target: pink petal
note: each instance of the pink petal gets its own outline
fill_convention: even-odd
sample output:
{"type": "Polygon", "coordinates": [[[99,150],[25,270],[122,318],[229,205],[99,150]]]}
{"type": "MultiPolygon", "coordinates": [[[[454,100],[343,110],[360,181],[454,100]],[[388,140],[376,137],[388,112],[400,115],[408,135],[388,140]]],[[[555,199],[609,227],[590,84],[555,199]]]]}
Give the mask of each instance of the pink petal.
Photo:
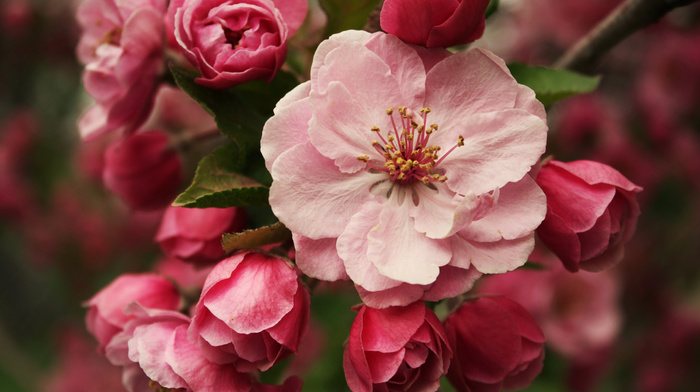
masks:
{"type": "Polygon", "coordinates": [[[452,151],[439,166],[446,170],[447,184],[455,192],[465,194],[470,192],[477,195],[489,192],[508,183],[522,179],[545,151],[547,128],[540,118],[518,109],[512,109],[503,111],[477,114],[462,118],[459,123],[441,124],[435,142],[445,148],[450,148],[457,143],[458,135],[465,137],[465,145],[452,151]]]}
{"type": "Polygon", "coordinates": [[[415,229],[430,238],[445,238],[460,230],[472,220],[477,206],[477,199],[470,195],[465,197],[456,195],[444,185],[439,184],[436,191],[420,183],[413,184],[412,191],[416,197],[409,205],[409,214],[415,221],[415,229]]]}
{"type": "Polygon", "coordinates": [[[369,291],[358,285],[355,286],[362,301],[369,306],[380,309],[392,306],[405,306],[414,302],[422,298],[424,290],[421,286],[404,283],[402,283],[398,286],[387,289],[378,291],[369,291]]]}
{"type": "Polygon", "coordinates": [[[385,353],[393,353],[402,349],[409,341],[419,328],[424,322],[426,310],[425,305],[419,301],[404,307],[392,307],[380,310],[368,307],[363,308],[365,313],[358,313],[358,318],[362,314],[362,322],[363,326],[362,337],[362,346],[365,351],[373,351],[385,353]]]}
{"type": "Polygon", "coordinates": [[[348,275],[355,283],[370,291],[381,291],[401,285],[401,282],[389,278],[379,273],[377,269],[367,256],[368,246],[368,235],[374,226],[379,223],[379,216],[382,210],[382,204],[375,202],[369,202],[364,205],[360,211],[351,218],[343,232],[338,239],[337,244],[337,249],[339,257],[343,259],[346,271],[348,275]]]}
{"type": "Polygon", "coordinates": [[[215,284],[202,298],[204,305],[218,318],[226,322],[229,327],[238,333],[245,334],[260,332],[275,325],[293,308],[294,302],[293,298],[298,288],[296,273],[283,260],[274,258],[255,258],[248,256],[233,272],[230,278],[215,284]],[[275,290],[269,289],[274,282],[275,290]],[[231,300],[236,300],[233,307],[231,300]]]}
{"type": "Polygon", "coordinates": [[[543,220],[546,214],[547,205],[545,195],[530,176],[526,175],[520,181],[508,183],[500,190],[497,202],[493,209],[483,218],[473,222],[461,230],[460,234],[466,238],[482,242],[490,242],[502,239],[510,240],[522,237],[533,232],[543,220]]]}
{"type": "Polygon", "coordinates": [[[377,181],[377,176],[368,172],[349,174],[341,173],[330,160],[321,155],[309,142],[297,146],[281,155],[273,167],[272,175],[275,179],[270,190],[270,203],[276,216],[293,232],[314,239],[338,237],[345,228],[351,216],[357,212],[364,203],[375,197],[368,191],[372,184],[377,181]],[[321,226],[317,222],[327,222],[321,226]]]}
{"type": "Polygon", "coordinates": [[[422,299],[426,301],[438,301],[443,299],[457,296],[466,292],[471,289],[474,284],[482,275],[475,267],[470,267],[466,269],[462,268],[458,268],[449,264],[440,268],[440,274],[436,280],[424,294],[422,299]]]}
{"type": "Polygon", "coordinates": [[[464,238],[459,234],[451,237],[452,242],[453,256],[450,265],[462,268],[466,268],[471,265],[481,273],[492,274],[502,273],[513,270],[525,264],[534,247],[534,233],[521,238],[510,240],[503,240],[495,242],[488,242],[484,243],[469,240],[464,238]]]}
{"type": "Polygon", "coordinates": [[[549,164],[560,168],[580,178],[591,185],[602,184],[612,185],[619,188],[632,192],[640,192],[642,188],[634,184],[612,167],[598,162],[581,160],[567,163],[552,160],[549,164]]]}
{"type": "Polygon", "coordinates": [[[405,348],[402,348],[395,352],[386,353],[371,351],[366,351],[365,354],[370,371],[373,383],[385,383],[391,379],[396,373],[400,366],[403,362],[405,353],[406,352],[405,348]]]}
{"type": "Polygon", "coordinates": [[[338,254],[336,247],[337,238],[326,238],[315,240],[297,234],[293,234],[295,249],[295,261],[300,270],[306,275],[320,280],[329,281],[344,280],[349,279],[343,261],[338,254]]]}
{"type": "Polygon", "coordinates": [[[310,100],[308,97],[308,89],[310,83],[306,82],[288,93],[283,100],[289,96],[300,90],[306,90],[307,97],[287,103],[285,106],[279,107],[283,104],[280,100],[275,110],[275,115],[266,122],[263,129],[261,143],[261,150],[262,154],[265,159],[266,169],[271,170],[274,163],[279,156],[286,151],[299,144],[303,144],[309,140],[308,131],[308,124],[311,118],[311,111],[310,100]]]}
{"type": "Polygon", "coordinates": [[[397,196],[393,196],[385,203],[379,216],[379,223],[371,229],[367,237],[368,247],[367,256],[381,274],[395,280],[413,284],[429,284],[434,282],[439,273],[439,267],[445,265],[450,261],[451,255],[449,240],[441,240],[431,239],[414,229],[413,219],[409,215],[409,205],[412,201],[406,200],[399,207],[396,200],[397,196]]]}
{"type": "Polygon", "coordinates": [[[276,8],[280,11],[289,30],[289,38],[293,35],[302,24],[305,18],[306,18],[308,5],[306,0],[273,0],[276,8]]]}

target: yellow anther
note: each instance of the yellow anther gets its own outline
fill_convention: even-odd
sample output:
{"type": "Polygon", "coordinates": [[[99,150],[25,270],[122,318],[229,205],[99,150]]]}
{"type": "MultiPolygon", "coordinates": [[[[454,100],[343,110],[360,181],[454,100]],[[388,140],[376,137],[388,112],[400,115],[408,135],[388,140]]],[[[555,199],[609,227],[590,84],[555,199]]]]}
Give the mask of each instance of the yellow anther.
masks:
{"type": "Polygon", "coordinates": [[[414,136],[415,135],[410,134],[408,136],[407,134],[407,139],[409,140],[413,140],[414,136]]]}
{"type": "Polygon", "coordinates": [[[402,164],[406,163],[405,159],[404,159],[401,157],[400,157],[396,159],[396,164],[400,165],[404,165],[402,164]]]}
{"type": "Polygon", "coordinates": [[[400,173],[397,178],[400,179],[400,180],[405,178],[405,173],[400,173]]]}
{"type": "Polygon", "coordinates": [[[436,124],[431,124],[430,128],[434,130],[435,131],[439,130],[438,129],[438,125],[436,124]]]}
{"type": "Polygon", "coordinates": [[[390,144],[386,144],[388,145],[385,145],[385,149],[388,150],[394,150],[394,146],[390,144]]]}
{"type": "Polygon", "coordinates": [[[380,132],[380,128],[376,126],[372,126],[374,127],[371,127],[371,131],[374,132],[380,132]]]}
{"type": "Polygon", "coordinates": [[[434,128],[430,128],[425,130],[426,134],[430,135],[431,133],[432,135],[433,129],[434,128]]]}
{"type": "Polygon", "coordinates": [[[369,158],[369,156],[367,155],[360,155],[362,156],[357,156],[356,159],[360,161],[367,162],[368,162],[369,158]]]}
{"type": "Polygon", "coordinates": [[[428,177],[424,177],[420,180],[425,184],[428,185],[430,183],[430,179],[428,177]]]}
{"type": "Polygon", "coordinates": [[[458,146],[460,147],[464,145],[465,144],[464,142],[464,138],[461,134],[459,137],[459,139],[457,145],[458,146]]]}
{"type": "Polygon", "coordinates": [[[394,108],[392,107],[386,110],[387,115],[392,115],[393,113],[394,108]]]}
{"type": "Polygon", "coordinates": [[[448,179],[446,176],[441,176],[439,179],[440,182],[443,183],[448,179]]]}
{"type": "Polygon", "coordinates": [[[418,123],[417,123],[413,120],[411,120],[411,125],[414,129],[418,127],[418,123]]]}
{"type": "Polygon", "coordinates": [[[388,137],[388,141],[391,142],[393,142],[395,139],[393,135],[389,135],[388,137]]]}
{"type": "Polygon", "coordinates": [[[424,127],[423,125],[419,125],[417,129],[418,134],[419,133],[422,133],[424,131],[424,127]]]}
{"type": "Polygon", "coordinates": [[[372,146],[376,147],[379,143],[376,139],[375,140],[371,140],[373,141],[371,142],[372,146]]]}
{"type": "Polygon", "coordinates": [[[438,180],[439,180],[440,176],[439,174],[433,174],[432,177],[433,179],[438,180]]]}
{"type": "Polygon", "coordinates": [[[426,114],[431,112],[431,109],[426,107],[425,107],[420,110],[421,112],[426,114]]]}

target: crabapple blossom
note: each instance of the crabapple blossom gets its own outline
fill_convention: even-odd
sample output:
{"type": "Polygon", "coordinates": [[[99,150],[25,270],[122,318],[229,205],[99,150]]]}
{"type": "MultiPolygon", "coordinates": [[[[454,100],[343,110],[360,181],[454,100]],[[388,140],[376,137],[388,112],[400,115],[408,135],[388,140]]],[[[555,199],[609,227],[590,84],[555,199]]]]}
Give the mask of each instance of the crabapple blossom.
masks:
{"type": "Polygon", "coordinates": [[[260,148],[274,180],[269,194],[272,211],[294,234],[297,266],[307,275],[324,280],[352,279],[365,303],[374,307],[406,305],[420,299],[435,301],[465,292],[482,273],[502,273],[523,265],[534,246],[534,231],[546,214],[545,196],[528,174],[545,149],[547,129],[544,110],[532,90],[515,82],[502,60],[488,51],[476,50],[453,54],[443,50],[409,46],[390,34],[345,31],[321,43],[312,63],[311,80],[290,91],[277,105],[274,116],[265,124],[260,148]]]}
{"type": "Polygon", "coordinates": [[[195,309],[192,323],[188,331],[190,340],[198,343],[204,354],[211,361],[222,364],[232,363],[239,371],[267,370],[274,364],[297,351],[299,343],[307,328],[309,316],[309,293],[298,279],[295,271],[284,260],[259,253],[244,252],[237,254],[218,263],[208,276],[195,309]]]}
{"type": "Polygon", "coordinates": [[[400,38],[408,43],[432,47],[445,47],[468,43],[474,41],[482,36],[485,28],[485,12],[490,0],[385,0],[380,15],[380,23],[383,30],[400,38]]]}
{"type": "Polygon", "coordinates": [[[129,136],[110,145],[105,152],[103,178],[105,187],[117,195],[132,208],[141,210],[163,208],[171,202],[179,188],[182,181],[183,171],[181,160],[177,152],[170,145],[169,137],[163,132],[159,131],[148,131],[129,136]]]}
{"type": "Polygon", "coordinates": [[[445,320],[445,328],[449,342],[454,352],[454,357],[447,377],[458,392],[484,392],[520,389],[528,386],[541,371],[543,365],[545,336],[532,317],[524,308],[514,301],[505,297],[481,297],[465,303],[445,320]]]}
{"type": "Polygon", "coordinates": [[[351,329],[348,343],[345,350],[343,364],[348,385],[353,392],[390,391],[433,391],[438,389],[440,378],[445,375],[449,367],[452,354],[445,332],[437,316],[420,301],[405,307],[392,307],[377,309],[366,306],[360,308],[351,329]]]}
{"type": "Polygon", "coordinates": [[[82,137],[94,137],[102,133],[123,131],[127,134],[134,132],[147,118],[151,109],[159,75],[163,68],[164,28],[163,18],[166,10],[165,0],[142,0],[130,1],[108,0],[85,0],[80,6],[77,12],[77,18],[83,30],[83,34],[77,48],[77,54],[80,61],[86,65],[83,75],[83,83],[86,90],[97,102],[85,112],[78,123],[82,137]]]}
{"type": "Polygon", "coordinates": [[[542,241],[562,262],[569,271],[575,272],[581,269],[594,272],[609,267],[622,259],[624,252],[624,246],[633,236],[640,210],[634,194],[642,190],[613,168],[601,163],[590,161],[578,161],[566,163],[551,160],[544,163],[538,172],[536,180],[547,196],[547,215],[537,232],[542,241]]]}
{"type": "Polygon", "coordinates": [[[247,222],[247,216],[244,210],[238,207],[224,208],[197,208],[167,207],[155,238],[166,255],[197,263],[208,263],[218,261],[224,258],[225,254],[221,245],[221,235],[226,232],[237,232],[243,229],[247,222]]]}
{"type": "Polygon", "coordinates": [[[180,298],[176,288],[173,283],[164,277],[153,274],[126,274],[120,276],[85,303],[89,307],[86,317],[87,330],[96,337],[99,343],[98,352],[104,352],[104,348],[116,334],[122,331],[125,325],[133,316],[125,313],[125,309],[131,302],[136,302],[145,307],[157,309],[176,310],[180,303],[180,298]]]}
{"type": "Polygon", "coordinates": [[[226,88],[255,79],[271,80],[282,65],[286,57],[286,42],[298,29],[306,16],[307,6],[306,0],[173,0],[170,5],[169,14],[173,16],[174,36],[180,46],[185,57],[198,68],[202,76],[194,80],[199,84],[212,88],[226,88]]]}

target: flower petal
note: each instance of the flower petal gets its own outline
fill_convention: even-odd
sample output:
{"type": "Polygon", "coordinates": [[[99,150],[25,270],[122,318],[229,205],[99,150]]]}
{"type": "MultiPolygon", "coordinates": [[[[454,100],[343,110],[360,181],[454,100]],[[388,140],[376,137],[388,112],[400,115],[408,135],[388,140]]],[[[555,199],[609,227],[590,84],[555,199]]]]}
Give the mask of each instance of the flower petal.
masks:
{"type": "Polygon", "coordinates": [[[343,261],[338,254],[336,247],[337,238],[324,238],[315,240],[293,233],[293,238],[295,246],[295,261],[300,270],[306,275],[320,280],[329,281],[344,280],[349,279],[343,261]]]}
{"type": "Polygon", "coordinates": [[[495,242],[477,242],[466,239],[459,234],[451,237],[452,243],[453,255],[450,265],[462,268],[467,268],[470,264],[480,272],[488,274],[502,273],[513,270],[525,264],[534,247],[534,232],[521,238],[510,240],[503,240],[495,242]]]}

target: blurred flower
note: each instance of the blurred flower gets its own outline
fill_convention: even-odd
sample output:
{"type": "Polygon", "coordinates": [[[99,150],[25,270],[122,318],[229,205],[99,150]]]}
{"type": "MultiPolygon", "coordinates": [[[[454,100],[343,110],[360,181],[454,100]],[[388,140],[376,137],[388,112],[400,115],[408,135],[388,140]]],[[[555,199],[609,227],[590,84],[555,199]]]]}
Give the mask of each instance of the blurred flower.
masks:
{"type": "Polygon", "coordinates": [[[147,119],[153,104],[153,99],[157,84],[157,78],[163,67],[164,30],[163,19],[165,12],[165,0],[140,0],[127,2],[112,0],[84,0],[77,12],[77,18],[84,32],[77,49],[77,55],[81,62],[86,65],[83,75],[83,82],[85,89],[97,102],[85,112],[79,122],[80,133],[84,138],[93,137],[105,132],[119,132],[132,133],[147,119]]]}
{"type": "Polygon", "coordinates": [[[216,363],[233,363],[239,371],[266,370],[298,349],[299,342],[306,331],[309,317],[309,293],[298,279],[295,271],[284,260],[257,253],[244,252],[219,262],[209,275],[204,285],[200,299],[195,308],[191,327],[188,332],[191,340],[198,343],[207,358],[216,363]]]}
{"type": "Polygon", "coordinates": [[[174,35],[188,60],[199,69],[202,77],[194,80],[199,84],[212,88],[228,88],[238,84],[257,79],[271,80],[282,65],[286,57],[286,42],[301,25],[306,16],[307,0],[175,0],[171,4],[169,14],[174,16],[174,35]]]}
{"type": "Polygon", "coordinates": [[[408,43],[432,47],[446,47],[468,43],[481,37],[485,27],[485,12],[490,0],[439,0],[435,1],[415,0],[385,0],[380,16],[381,27],[386,32],[397,36],[408,43]]]}
{"type": "Polygon", "coordinates": [[[642,190],[614,169],[601,163],[589,161],[578,161],[566,163],[555,161],[546,161],[538,172],[536,180],[547,196],[547,216],[537,232],[543,242],[562,262],[569,271],[576,272],[579,268],[590,271],[599,271],[612,265],[622,259],[624,252],[624,244],[629,241],[634,233],[640,210],[634,194],[642,190]]]}
{"type": "Polygon", "coordinates": [[[467,302],[445,320],[445,329],[451,346],[455,354],[447,377],[458,392],[478,392],[522,389],[529,385],[542,370],[544,355],[543,345],[545,337],[532,316],[519,304],[505,297],[481,297],[467,302]]]}
{"type": "Polygon", "coordinates": [[[132,315],[125,313],[125,309],[131,302],[136,302],[145,307],[157,309],[176,310],[180,303],[180,298],[176,288],[170,281],[161,276],[153,274],[144,274],[138,275],[126,274],[120,276],[85,303],[89,307],[86,317],[87,328],[97,339],[99,343],[98,351],[103,353],[105,347],[117,333],[121,332],[128,321],[134,319],[132,315]]]}
{"type": "Polygon", "coordinates": [[[156,236],[156,240],[166,255],[197,263],[207,263],[221,260],[225,255],[221,242],[222,233],[229,233],[241,231],[247,223],[246,211],[239,207],[223,208],[195,208],[167,207],[156,236]]]}
{"type": "Polygon", "coordinates": [[[516,301],[528,311],[541,327],[547,338],[547,344],[566,357],[582,360],[588,357],[597,357],[600,350],[605,349],[614,344],[621,327],[621,310],[618,304],[618,288],[619,284],[609,270],[596,273],[583,271],[573,274],[563,268],[556,258],[549,257],[555,259],[550,263],[545,263],[545,269],[521,269],[503,274],[490,276],[483,280],[478,288],[478,293],[502,295],[516,301]]]}
{"type": "Polygon", "coordinates": [[[335,35],[318,47],[312,68],[311,80],[295,88],[276,105],[275,114],[265,125],[260,146],[273,179],[269,200],[274,213],[294,234],[298,267],[306,274],[326,281],[351,277],[365,303],[374,307],[406,305],[419,299],[436,300],[464,293],[481,273],[501,273],[523,265],[534,246],[534,230],[545,216],[546,198],[527,173],[544,151],[547,131],[543,106],[535,99],[533,91],[516,83],[502,61],[489,52],[477,50],[453,54],[441,49],[428,50],[407,45],[392,35],[349,31],[335,35]]]}
{"type": "Polygon", "coordinates": [[[439,386],[439,379],[446,374],[452,354],[445,332],[436,315],[420,301],[405,307],[390,307],[383,309],[376,309],[366,306],[360,308],[351,329],[349,339],[345,350],[343,364],[348,385],[353,392],[392,391],[435,391],[439,386]]]}
{"type": "Polygon", "coordinates": [[[146,210],[162,208],[168,205],[174,198],[182,182],[183,173],[182,162],[177,152],[173,148],[167,135],[161,131],[150,131],[135,134],[119,140],[109,146],[105,152],[103,178],[105,187],[121,198],[130,208],[138,210],[146,210]]]}

